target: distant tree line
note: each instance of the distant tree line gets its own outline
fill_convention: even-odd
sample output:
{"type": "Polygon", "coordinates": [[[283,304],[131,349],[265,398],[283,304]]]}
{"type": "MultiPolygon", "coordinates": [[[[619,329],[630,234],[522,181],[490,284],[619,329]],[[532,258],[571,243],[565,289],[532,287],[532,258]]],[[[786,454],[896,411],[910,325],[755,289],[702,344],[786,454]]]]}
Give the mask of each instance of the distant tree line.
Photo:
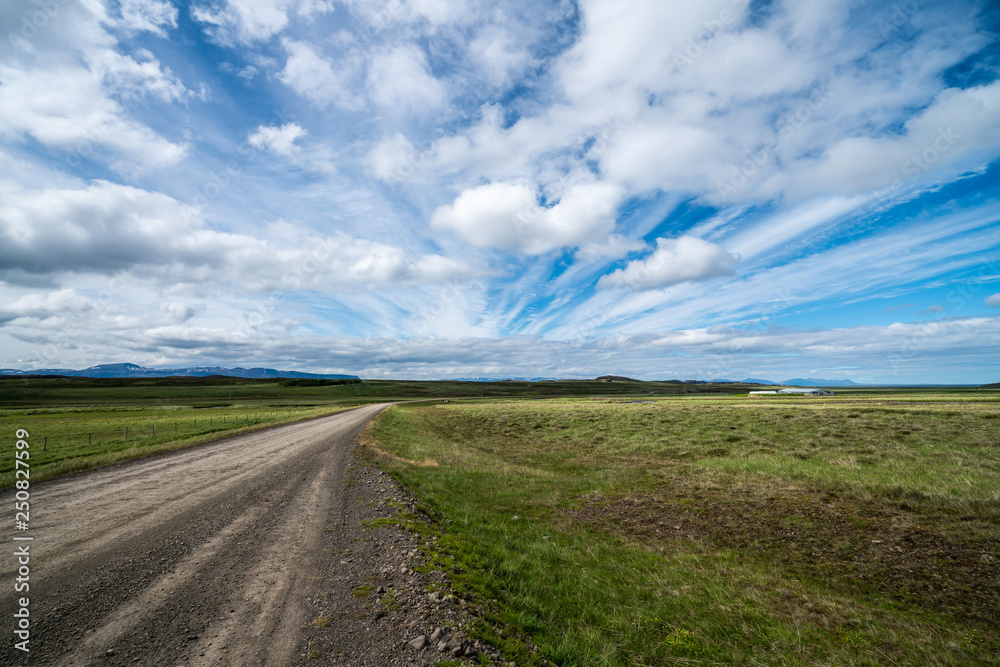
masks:
{"type": "Polygon", "coordinates": [[[362,381],[356,378],[334,379],[324,379],[299,378],[295,379],[291,379],[281,382],[281,386],[298,387],[329,386],[337,385],[360,384],[362,381]]]}

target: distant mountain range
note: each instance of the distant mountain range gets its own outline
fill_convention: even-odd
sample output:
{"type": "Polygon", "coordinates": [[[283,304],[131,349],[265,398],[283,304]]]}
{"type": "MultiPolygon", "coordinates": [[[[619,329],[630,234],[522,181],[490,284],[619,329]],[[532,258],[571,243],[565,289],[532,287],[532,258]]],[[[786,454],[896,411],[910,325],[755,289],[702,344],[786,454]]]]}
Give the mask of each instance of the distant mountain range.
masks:
{"type": "Polygon", "coordinates": [[[767,385],[815,386],[849,386],[858,384],[848,379],[795,378],[790,379],[779,382],[757,378],[748,378],[743,380],[715,379],[707,381],[713,383],[739,383],[767,385]]]}
{"type": "Polygon", "coordinates": [[[780,383],[785,385],[800,386],[850,386],[858,384],[848,379],[828,379],[806,378],[792,378],[780,383]]]}
{"type": "Polygon", "coordinates": [[[225,368],[216,366],[167,369],[148,368],[129,363],[97,365],[83,370],[61,369],[44,369],[34,370],[0,369],[0,376],[21,376],[34,375],[104,378],[132,378],[180,376],[195,377],[204,377],[213,375],[254,379],[279,378],[342,379],[358,379],[355,375],[306,373],[295,371],[287,371],[264,368],[225,368]]]}

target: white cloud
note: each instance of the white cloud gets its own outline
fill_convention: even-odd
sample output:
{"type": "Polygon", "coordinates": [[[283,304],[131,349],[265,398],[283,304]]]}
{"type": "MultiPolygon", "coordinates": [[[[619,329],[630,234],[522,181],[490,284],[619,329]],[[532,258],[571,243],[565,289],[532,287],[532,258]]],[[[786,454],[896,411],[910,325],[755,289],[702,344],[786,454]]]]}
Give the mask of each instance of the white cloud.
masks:
{"type": "Polygon", "coordinates": [[[517,44],[515,39],[507,29],[491,25],[484,28],[468,45],[469,53],[477,64],[480,70],[493,85],[500,86],[505,85],[530,62],[530,55],[517,44]]]}
{"type": "Polygon", "coordinates": [[[984,302],[986,306],[1000,307],[1000,293],[996,293],[985,298],[984,302]]]}
{"type": "Polygon", "coordinates": [[[249,144],[257,148],[265,147],[280,155],[288,157],[298,152],[301,148],[294,142],[308,133],[296,123],[288,123],[281,126],[259,126],[248,138],[249,144]]]}
{"type": "Polygon", "coordinates": [[[367,89],[372,100],[384,109],[412,113],[427,113],[440,107],[446,102],[446,92],[443,84],[431,74],[425,53],[415,45],[398,45],[391,50],[375,55],[369,66],[367,78],[367,89]]]}
{"type": "Polygon", "coordinates": [[[468,0],[343,0],[344,4],[351,8],[352,13],[374,30],[387,31],[400,25],[409,26],[424,23],[432,34],[440,28],[464,24],[474,20],[475,16],[468,0]]]}
{"type": "Polygon", "coordinates": [[[620,188],[610,184],[594,182],[574,185],[568,188],[558,203],[550,206],[540,206],[534,189],[524,183],[493,183],[469,189],[460,194],[451,205],[440,206],[431,217],[432,229],[454,232],[470,244],[483,247],[489,246],[531,254],[541,254],[560,247],[574,247],[608,237],[614,228],[615,215],[623,194],[620,188]]]}
{"type": "Polygon", "coordinates": [[[899,188],[933,178],[935,174],[943,172],[951,174],[992,156],[1000,149],[1000,130],[995,119],[1000,113],[1000,81],[987,85],[963,90],[947,89],[938,94],[929,106],[906,121],[903,133],[884,136],[848,136],[833,142],[818,159],[803,158],[790,165],[788,169],[771,177],[762,187],[763,192],[772,195],[787,191],[799,198],[834,192],[848,194],[867,193],[896,184],[899,188]]]}
{"type": "MultiPolygon", "coordinates": [[[[817,196],[863,197],[900,179],[909,185],[907,170],[926,182],[975,166],[997,152],[1000,142],[995,126],[997,83],[978,89],[941,91],[944,72],[989,43],[972,12],[945,12],[939,7],[921,7],[917,37],[884,41],[877,31],[860,29],[849,5],[834,3],[775,3],[748,23],[749,4],[722,0],[694,4],[592,0],[580,3],[580,35],[572,47],[550,61],[554,87],[512,125],[505,122],[507,109],[485,113],[482,121],[433,141],[428,163],[442,173],[460,173],[472,182],[532,179],[547,187],[547,176],[579,168],[585,157],[598,162],[602,179],[628,186],[630,195],[683,191],[708,203],[742,205],[783,199],[792,204],[817,196]],[[962,139],[933,156],[938,131],[951,127],[962,139]],[[927,151],[934,159],[924,168],[906,161],[927,151]],[[595,138],[596,146],[584,157],[579,148],[595,138]]],[[[496,82],[526,57],[508,29],[487,25],[468,45],[473,63],[488,56],[498,69],[488,75],[496,82]]]]}
{"type": "Polygon", "coordinates": [[[13,300],[0,309],[0,325],[23,318],[38,320],[48,319],[53,317],[80,316],[98,309],[98,305],[91,299],[78,293],[72,289],[64,288],[44,294],[32,293],[13,300]]]}
{"type": "Polygon", "coordinates": [[[441,281],[476,273],[463,262],[435,254],[411,254],[399,247],[337,233],[322,235],[289,224],[277,227],[271,239],[214,230],[205,225],[199,210],[161,194],[99,180],[83,189],[23,190],[8,194],[0,210],[0,263],[3,279],[15,284],[33,276],[61,277],[74,274],[111,274],[127,271],[175,286],[211,284],[243,292],[287,288],[329,291],[368,289],[381,286],[441,281]]]}
{"type": "Polygon", "coordinates": [[[366,165],[375,177],[384,182],[403,180],[411,176],[425,159],[422,155],[418,153],[407,137],[399,132],[392,136],[379,141],[369,152],[365,160],[366,165]]]}
{"type": "Polygon", "coordinates": [[[115,24],[98,5],[72,3],[60,6],[32,42],[33,47],[44,49],[44,57],[11,56],[0,62],[0,136],[9,141],[28,137],[61,153],[62,161],[72,169],[85,160],[104,162],[120,173],[131,174],[174,165],[186,155],[189,146],[165,138],[134,118],[127,105],[144,97],[168,103],[181,101],[191,96],[183,84],[148,51],[137,48],[130,54],[120,52],[120,44],[104,29],[104,24],[115,24]]]}
{"type": "MultiPolygon", "coordinates": [[[[298,330],[275,308],[240,321],[238,311],[231,314],[238,326],[225,326],[201,314],[197,322],[164,323],[159,307],[126,319],[114,312],[81,313],[77,320],[74,346],[55,350],[54,357],[27,367],[73,366],[59,362],[83,348],[83,365],[128,360],[148,366],[173,367],[209,362],[236,365],[275,365],[319,372],[348,371],[366,377],[423,378],[495,375],[589,377],[609,372],[645,379],[690,379],[762,377],[778,381],[807,374],[887,381],[934,382],[971,363],[983,368],[1000,362],[996,346],[983,343],[1000,337],[1000,318],[975,318],[929,323],[847,327],[828,329],[758,331],[729,327],[672,330],[653,334],[611,336],[580,341],[553,341],[534,336],[487,337],[466,335],[410,337],[402,340],[386,336],[361,337],[317,335],[298,330]],[[112,351],[102,342],[111,330],[119,342],[112,351]]],[[[53,316],[51,323],[37,320],[9,323],[1,330],[18,341],[34,330],[38,344],[55,339],[67,320],[53,316]]],[[[240,303],[244,316],[258,314],[249,303],[240,303]]],[[[15,365],[11,345],[4,345],[9,355],[5,365],[15,365]]],[[[980,381],[995,380],[979,372],[980,381]]],[[[449,317],[447,306],[440,313],[449,317]]]]}
{"type": "Polygon", "coordinates": [[[795,208],[764,219],[756,223],[744,223],[741,228],[730,235],[727,240],[728,245],[744,259],[767,254],[781,248],[789,249],[789,244],[795,239],[802,237],[812,238],[825,227],[832,226],[868,201],[863,196],[850,197],[833,197],[814,200],[795,208]]]}
{"type": "Polygon", "coordinates": [[[192,8],[192,15],[194,19],[211,27],[207,31],[217,40],[225,44],[241,43],[247,44],[268,39],[284,30],[288,26],[292,12],[310,22],[315,16],[334,11],[334,4],[328,0],[220,0],[211,6],[205,5],[192,8]]]}
{"type": "Polygon", "coordinates": [[[631,184],[639,191],[674,190],[701,192],[711,186],[706,173],[706,166],[719,163],[719,158],[727,153],[725,138],[709,129],[689,124],[677,124],[661,120],[626,127],[601,156],[601,164],[608,178],[631,184]]]}
{"type": "Polygon", "coordinates": [[[433,26],[438,26],[461,22],[470,18],[468,3],[464,0],[407,0],[406,5],[412,15],[426,20],[433,26]]]}
{"type": "Polygon", "coordinates": [[[129,30],[152,32],[160,36],[166,36],[165,28],[173,28],[177,26],[178,9],[166,0],[119,0],[120,25],[129,30]]]}
{"type": "Polygon", "coordinates": [[[281,43],[289,56],[279,78],[283,83],[321,107],[333,104],[344,109],[355,110],[363,107],[363,101],[350,90],[350,82],[355,64],[349,60],[340,68],[335,68],[333,61],[319,53],[309,44],[285,38],[281,43]]]}
{"type": "Polygon", "coordinates": [[[605,240],[592,242],[582,245],[575,257],[587,262],[594,262],[606,258],[617,259],[623,257],[631,252],[648,249],[645,242],[631,239],[619,234],[613,234],[605,240]]]}
{"type": "Polygon", "coordinates": [[[695,237],[685,235],[675,239],[657,238],[657,249],[646,259],[631,261],[627,266],[601,278],[598,283],[598,287],[628,287],[635,290],[657,289],[681,282],[706,279],[734,274],[738,259],[720,246],[695,237]]]}

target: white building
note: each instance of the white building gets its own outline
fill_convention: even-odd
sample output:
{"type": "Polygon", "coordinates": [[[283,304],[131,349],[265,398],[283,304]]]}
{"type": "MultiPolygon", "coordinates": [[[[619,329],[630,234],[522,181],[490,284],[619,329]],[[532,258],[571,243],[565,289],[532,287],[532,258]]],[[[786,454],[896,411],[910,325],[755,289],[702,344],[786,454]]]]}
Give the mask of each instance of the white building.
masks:
{"type": "Polygon", "coordinates": [[[779,394],[797,394],[819,396],[827,396],[834,395],[834,392],[826,389],[818,388],[806,388],[795,387],[783,389],[777,392],[779,394]]]}

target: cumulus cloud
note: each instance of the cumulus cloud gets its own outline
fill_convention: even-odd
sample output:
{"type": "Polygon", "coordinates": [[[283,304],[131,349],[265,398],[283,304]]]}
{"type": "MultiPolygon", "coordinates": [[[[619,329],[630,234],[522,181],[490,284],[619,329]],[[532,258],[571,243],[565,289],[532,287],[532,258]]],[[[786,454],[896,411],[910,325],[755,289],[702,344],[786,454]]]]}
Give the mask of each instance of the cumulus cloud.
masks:
{"type": "MultiPolygon", "coordinates": [[[[147,98],[167,103],[181,101],[192,96],[181,81],[146,49],[136,49],[131,53],[122,53],[117,41],[104,26],[116,24],[99,5],[72,3],[59,7],[31,43],[32,48],[45,48],[45,57],[8,57],[0,63],[0,136],[8,141],[29,138],[55,150],[67,167],[76,167],[86,160],[96,160],[107,164],[120,173],[128,175],[174,165],[186,155],[189,147],[184,143],[169,140],[134,118],[127,107],[127,102],[147,98]]],[[[133,3],[123,6],[125,25],[132,25],[142,16],[159,21],[151,26],[169,25],[171,13],[158,10],[156,4],[133,3]]]]}
{"type": "Polygon", "coordinates": [[[222,0],[210,5],[195,6],[192,10],[192,16],[195,20],[205,24],[207,33],[221,43],[229,45],[237,43],[249,44],[257,41],[266,40],[283,31],[288,26],[292,13],[306,20],[312,20],[315,16],[333,11],[334,5],[328,0],[222,0]]]}
{"type": "Polygon", "coordinates": [[[984,302],[986,306],[1000,307],[1000,293],[996,293],[985,298],[984,302]]]}
{"type": "Polygon", "coordinates": [[[119,24],[128,30],[152,32],[162,37],[166,35],[165,28],[173,28],[177,26],[178,9],[166,0],[119,0],[118,10],[120,15],[119,24]]]}
{"type": "MultiPolygon", "coordinates": [[[[995,82],[975,88],[942,90],[945,71],[973,55],[992,39],[977,23],[975,11],[948,11],[942,6],[922,6],[913,37],[886,39],[875,30],[860,29],[847,3],[776,3],[751,16],[752,4],[721,0],[692,4],[657,2],[615,3],[595,0],[580,4],[580,36],[572,46],[551,61],[557,98],[518,114],[514,124],[486,122],[464,127],[434,142],[431,162],[440,168],[494,181],[536,177],[545,161],[553,171],[576,167],[583,158],[598,163],[602,178],[627,186],[631,193],[684,192],[716,206],[780,200],[796,204],[815,196],[864,196],[898,182],[908,187],[975,166],[997,152],[995,82]],[[592,150],[570,156],[592,142],[592,150]]],[[[470,42],[470,54],[493,52],[516,69],[519,51],[500,30],[489,27],[470,42]]],[[[501,79],[505,65],[489,76],[501,79]]]]}
{"type": "Polygon", "coordinates": [[[574,247],[608,237],[614,228],[615,215],[623,194],[621,188],[607,183],[594,182],[571,186],[555,205],[539,205],[537,192],[525,183],[492,183],[465,190],[450,204],[438,208],[431,217],[432,229],[453,232],[474,246],[493,247],[536,255],[561,247],[574,247]]]}
{"type": "Polygon", "coordinates": [[[446,99],[446,92],[443,84],[431,74],[426,56],[422,50],[414,45],[398,45],[387,52],[380,53],[373,57],[368,69],[367,80],[367,89],[372,100],[383,109],[404,111],[414,113],[424,113],[432,111],[442,106],[446,99]]]}
{"type": "Polygon", "coordinates": [[[929,106],[906,121],[902,132],[876,136],[852,136],[839,139],[826,148],[819,158],[801,158],[794,163],[794,168],[785,170],[769,178],[762,186],[764,194],[775,195],[782,192],[794,192],[798,198],[835,193],[853,194],[866,193],[888,187],[898,189],[931,177],[936,173],[954,173],[991,156],[1000,148],[1000,133],[995,120],[1000,111],[1000,81],[962,90],[950,88],[940,92],[929,106]]]}
{"type": "Polygon", "coordinates": [[[497,86],[505,85],[530,62],[530,54],[519,45],[513,35],[507,30],[499,26],[491,25],[486,27],[469,43],[468,51],[489,82],[497,86]]]}
{"type": "Polygon", "coordinates": [[[630,262],[623,268],[601,278],[598,283],[598,287],[626,287],[636,290],[658,289],[681,282],[701,280],[734,274],[738,259],[720,246],[696,237],[686,235],[675,239],[657,238],[657,248],[648,258],[630,262]]]}
{"type": "Polygon", "coordinates": [[[323,236],[302,228],[282,228],[279,239],[269,240],[244,234],[216,231],[206,226],[199,210],[162,194],[98,180],[86,188],[19,192],[6,198],[0,210],[0,276],[10,282],[25,282],[23,278],[40,275],[97,274],[111,275],[124,270],[181,285],[215,281],[219,285],[249,291],[288,288],[307,288],[328,291],[367,289],[383,285],[441,281],[475,273],[463,263],[437,254],[412,255],[399,247],[337,233],[323,236]]]}
{"type": "Polygon", "coordinates": [[[288,56],[285,66],[279,76],[281,82],[321,107],[335,105],[344,109],[355,110],[363,106],[363,101],[349,88],[354,64],[349,61],[340,67],[335,67],[334,62],[306,43],[289,39],[283,39],[282,44],[288,56]]]}
{"type": "Polygon", "coordinates": [[[300,150],[299,146],[295,144],[296,140],[306,135],[307,131],[295,123],[288,123],[281,126],[259,126],[248,138],[248,143],[257,148],[267,148],[280,155],[290,156],[300,150]]]}
{"type": "Polygon", "coordinates": [[[375,177],[384,182],[403,180],[411,176],[425,159],[415,148],[406,136],[400,133],[379,141],[369,152],[365,160],[366,166],[375,177]]]}
{"type": "Polygon", "coordinates": [[[13,300],[0,308],[0,325],[23,318],[34,320],[46,320],[54,317],[77,316],[83,316],[98,309],[98,304],[90,298],[80,294],[72,289],[65,288],[43,294],[32,293],[13,300]]]}

